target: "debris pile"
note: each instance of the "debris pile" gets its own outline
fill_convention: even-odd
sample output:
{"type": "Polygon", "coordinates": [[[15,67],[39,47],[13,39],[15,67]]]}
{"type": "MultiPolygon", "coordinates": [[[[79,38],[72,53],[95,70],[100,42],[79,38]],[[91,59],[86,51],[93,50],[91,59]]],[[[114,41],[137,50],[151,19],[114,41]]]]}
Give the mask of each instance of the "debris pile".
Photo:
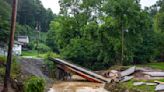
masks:
{"type": "MultiPolygon", "coordinates": [[[[131,67],[126,70],[122,71],[113,70],[107,71],[106,70],[103,74],[103,76],[107,78],[111,78],[113,82],[124,82],[128,81],[132,79],[141,80],[151,80],[164,79],[164,71],[154,70],[152,69],[140,68],[133,66],[135,67],[131,67]]],[[[133,85],[136,86],[144,85],[151,86],[156,86],[155,91],[164,91],[164,82],[156,81],[152,82],[134,82],[133,85]]]]}

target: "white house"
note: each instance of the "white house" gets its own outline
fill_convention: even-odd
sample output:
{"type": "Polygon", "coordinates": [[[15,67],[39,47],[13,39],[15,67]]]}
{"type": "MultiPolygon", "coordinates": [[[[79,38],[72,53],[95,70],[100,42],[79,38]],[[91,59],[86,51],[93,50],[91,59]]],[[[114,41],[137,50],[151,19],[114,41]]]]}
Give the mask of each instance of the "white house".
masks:
{"type": "Polygon", "coordinates": [[[13,54],[18,56],[22,54],[22,45],[24,44],[17,41],[14,41],[13,52],[13,54]]]}
{"type": "MultiPolygon", "coordinates": [[[[22,46],[23,44],[17,41],[14,41],[13,51],[13,55],[17,55],[18,56],[22,54],[22,46]]],[[[0,46],[0,55],[8,56],[7,55],[7,48],[5,48],[0,46]]]]}
{"type": "MultiPolygon", "coordinates": [[[[29,39],[28,36],[18,36],[17,39],[17,41],[14,41],[13,51],[13,55],[17,55],[18,56],[22,54],[22,47],[27,45],[29,43],[29,39]]],[[[0,55],[4,55],[7,56],[7,48],[5,48],[2,46],[0,46],[0,55]]]]}
{"type": "Polygon", "coordinates": [[[29,37],[27,36],[18,36],[17,39],[17,41],[24,44],[25,45],[29,43],[29,37]]]}

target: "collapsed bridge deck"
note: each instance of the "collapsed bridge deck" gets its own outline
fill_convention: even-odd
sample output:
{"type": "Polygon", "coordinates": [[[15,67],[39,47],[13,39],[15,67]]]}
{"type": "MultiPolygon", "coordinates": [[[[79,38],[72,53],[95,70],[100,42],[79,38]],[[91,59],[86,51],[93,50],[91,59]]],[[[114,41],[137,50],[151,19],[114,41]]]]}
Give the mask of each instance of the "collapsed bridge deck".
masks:
{"type": "Polygon", "coordinates": [[[97,74],[94,72],[84,68],[71,63],[61,59],[57,58],[50,58],[50,60],[62,66],[63,69],[64,67],[66,71],[70,71],[77,74],[78,75],[92,82],[105,83],[110,83],[111,81],[111,79],[107,78],[104,77],[98,74],[97,74]]]}

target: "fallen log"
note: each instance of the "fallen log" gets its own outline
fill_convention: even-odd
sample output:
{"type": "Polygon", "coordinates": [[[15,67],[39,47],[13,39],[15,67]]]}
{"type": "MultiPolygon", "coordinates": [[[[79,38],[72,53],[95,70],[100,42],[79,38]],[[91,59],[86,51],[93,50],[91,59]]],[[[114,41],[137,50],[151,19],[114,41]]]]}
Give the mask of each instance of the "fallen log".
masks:
{"type": "Polygon", "coordinates": [[[164,77],[164,72],[143,72],[144,74],[149,75],[153,77],[164,77]]]}
{"type": "Polygon", "coordinates": [[[156,86],[155,91],[164,91],[164,85],[160,84],[156,86]]]}
{"type": "Polygon", "coordinates": [[[136,68],[135,65],[134,67],[132,67],[126,70],[121,72],[120,75],[121,73],[121,77],[127,76],[133,74],[135,72],[136,68]]]}

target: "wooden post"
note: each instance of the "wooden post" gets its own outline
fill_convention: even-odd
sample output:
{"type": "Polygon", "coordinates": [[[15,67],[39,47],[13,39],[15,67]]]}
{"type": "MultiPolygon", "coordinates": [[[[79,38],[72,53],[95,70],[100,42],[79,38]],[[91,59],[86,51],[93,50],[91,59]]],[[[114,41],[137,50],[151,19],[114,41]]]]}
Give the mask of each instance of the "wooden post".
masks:
{"type": "Polygon", "coordinates": [[[4,87],[2,91],[3,92],[8,92],[8,85],[10,78],[11,63],[12,59],[12,51],[14,43],[14,35],[16,27],[16,22],[17,10],[17,6],[18,0],[13,0],[12,11],[11,22],[10,37],[8,48],[8,52],[7,59],[6,68],[4,80],[4,87]]]}

